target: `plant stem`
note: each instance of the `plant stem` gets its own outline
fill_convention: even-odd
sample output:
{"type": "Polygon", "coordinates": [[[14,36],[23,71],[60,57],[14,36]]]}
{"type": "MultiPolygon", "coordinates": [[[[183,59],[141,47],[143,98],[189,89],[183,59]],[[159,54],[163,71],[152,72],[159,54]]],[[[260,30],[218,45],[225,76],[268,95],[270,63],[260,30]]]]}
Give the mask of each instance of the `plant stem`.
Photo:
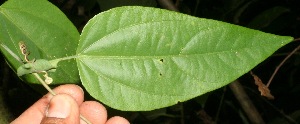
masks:
{"type": "MultiPolygon", "coordinates": [[[[37,73],[33,73],[33,74],[40,83],[54,96],[57,94],[47,85],[47,84],[37,73]]],[[[80,118],[85,122],[88,124],[92,124],[90,121],[80,114],[80,118]]],[[[66,57],[68,58],[72,57],[71,55],[70,57],[66,57]]],[[[64,60],[63,58],[62,60],[64,60]]]]}
{"type": "Polygon", "coordinates": [[[47,85],[47,84],[37,73],[33,73],[33,74],[36,78],[47,90],[48,91],[54,96],[57,94],[47,85]]]}
{"type": "Polygon", "coordinates": [[[221,97],[220,103],[219,103],[217,112],[215,118],[215,122],[218,122],[219,117],[223,104],[225,96],[226,90],[227,90],[225,86],[223,89],[223,93],[221,97]]]}
{"type": "Polygon", "coordinates": [[[248,117],[248,119],[252,122],[250,123],[257,124],[263,124],[265,123],[255,107],[248,96],[243,88],[240,83],[237,80],[229,84],[229,86],[236,98],[239,102],[244,111],[248,117]]]}
{"type": "MultiPolygon", "coordinates": [[[[261,97],[259,97],[260,99],[261,100],[272,107],[277,113],[278,111],[278,115],[279,114],[287,121],[288,121],[289,124],[298,124],[296,120],[295,120],[289,115],[285,114],[282,110],[278,108],[267,100],[261,97]]],[[[253,89],[246,87],[245,86],[246,89],[256,95],[257,95],[256,89],[255,92],[253,89]]]]}
{"type": "Polygon", "coordinates": [[[168,0],[159,0],[157,1],[163,8],[167,8],[166,9],[174,11],[179,12],[178,8],[177,8],[173,2],[174,1],[168,0]]]}
{"type": "Polygon", "coordinates": [[[74,56],[70,56],[56,59],[50,61],[61,61],[73,59],[78,58],[78,55],[72,55],[74,56]]]}
{"type": "Polygon", "coordinates": [[[268,88],[271,83],[274,77],[280,68],[286,61],[288,59],[297,51],[300,49],[300,45],[292,51],[289,55],[285,57],[283,61],[277,66],[269,80],[266,86],[267,86],[268,88]]]}
{"type": "Polygon", "coordinates": [[[180,121],[181,119],[181,124],[185,124],[184,111],[184,107],[183,103],[180,103],[181,110],[180,111],[181,117],[180,121]]]}

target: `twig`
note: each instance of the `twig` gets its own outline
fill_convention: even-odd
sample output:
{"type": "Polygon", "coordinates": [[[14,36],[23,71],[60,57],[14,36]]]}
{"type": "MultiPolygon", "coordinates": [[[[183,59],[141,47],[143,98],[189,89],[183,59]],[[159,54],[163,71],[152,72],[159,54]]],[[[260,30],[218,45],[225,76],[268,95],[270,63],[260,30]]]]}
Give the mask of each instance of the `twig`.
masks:
{"type": "MultiPolygon", "coordinates": [[[[33,74],[40,83],[54,96],[57,94],[47,85],[47,84],[37,73],[33,73],[33,74]]],[[[90,121],[80,114],[80,118],[85,122],[88,124],[92,124],[90,121]]]]}
{"type": "Polygon", "coordinates": [[[218,108],[215,118],[215,120],[213,121],[218,122],[220,114],[224,101],[225,95],[227,89],[225,86],[223,89],[223,94],[222,94],[220,102],[218,108]]]}
{"type": "Polygon", "coordinates": [[[167,9],[170,10],[174,11],[179,12],[179,10],[172,1],[173,0],[157,0],[158,2],[162,7],[167,9]]]}
{"type": "Polygon", "coordinates": [[[180,107],[181,107],[180,111],[181,117],[180,122],[181,120],[181,124],[185,124],[184,111],[184,107],[183,103],[180,103],[180,107]]]}
{"type": "Polygon", "coordinates": [[[196,114],[203,122],[203,124],[216,124],[212,119],[212,117],[208,115],[204,109],[202,109],[198,111],[197,110],[196,114]]]}
{"type": "MultiPolygon", "coordinates": [[[[289,55],[288,53],[288,57],[287,55],[282,62],[277,66],[269,80],[266,86],[267,86],[268,88],[271,83],[274,77],[280,68],[286,61],[288,59],[297,51],[300,49],[300,44],[298,47],[293,50],[289,55]]],[[[298,39],[293,40],[295,41],[299,41],[300,39],[298,38],[298,39]]]]}
{"type": "Polygon", "coordinates": [[[239,102],[244,111],[248,117],[248,119],[252,122],[250,123],[257,124],[263,124],[265,123],[260,115],[253,104],[252,103],[250,99],[239,82],[237,80],[229,84],[229,86],[235,96],[239,102]]]}
{"type": "MultiPolygon", "coordinates": [[[[261,97],[259,97],[260,99],[261,100],[272,107],[276,112],[282,116],[283,116],[283,118],[291,124],[299,124],[291,117],[289,116],[291,115],[286,115],[283,111],[279,109],[267,100],[261,97]]],[[[251,92],[256,95],[257,95],[257,91],[256,93],[252,88],[246,87],[245,88],[245,89],[251,92]]]]}
{"type": "Polygon", "coordinates": [[[193,15],[196,16],[199,8],[200,0],[196,0],[196,3],[193,15]]]}
{"type": "MultiPolygon", "coordinates": [[[[289,55],[290,53],[291,52],[286,53],[288,52],[284,53],[279,53],[272,55],[272,57],[285,56],[289,55]]],[[[300,55],[300,52],[295,52],[294,55],[300,55]]]]}

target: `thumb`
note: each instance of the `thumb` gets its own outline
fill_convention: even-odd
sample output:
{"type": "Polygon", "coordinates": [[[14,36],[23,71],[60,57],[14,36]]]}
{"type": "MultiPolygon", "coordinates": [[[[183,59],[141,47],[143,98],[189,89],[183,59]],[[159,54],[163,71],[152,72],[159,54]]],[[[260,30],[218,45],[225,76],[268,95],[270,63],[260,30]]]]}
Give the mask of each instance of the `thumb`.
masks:
{"type": "Polygon", "coordinates": [[[46,111],[46,117],[42,120],[41,124],[61,124],[66,123],[75,124],[79,124],[80,120],[79,108],[75,100],[70,96],[66,94],[58,94],[54,96],[53,97],[50,101],[49,105],[46,111]]]}

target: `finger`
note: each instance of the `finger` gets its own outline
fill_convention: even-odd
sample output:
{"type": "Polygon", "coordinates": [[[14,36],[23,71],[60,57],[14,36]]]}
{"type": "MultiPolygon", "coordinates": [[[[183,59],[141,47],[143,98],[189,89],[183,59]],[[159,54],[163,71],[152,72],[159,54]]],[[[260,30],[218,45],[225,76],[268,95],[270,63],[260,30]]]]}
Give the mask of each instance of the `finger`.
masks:
{"type": "MultiPolygon", "coordinates": [[[[87,101],[83,102],[80,106],[80,111],[81,115],[82,115],[92,123],[95,124],[105,124],[105,123],[107,120],[107,112],[105,107],[101,104],[95,101],[87,101]]],[[[81,124],[86,124],[82,121],[81,119],[81,124]]]]}
{"type": "Polygon", "coordinates": [[[69,124],[79,124],[80,121],[78,104],[76,102],[74,98],[66,94],[58,94],[52,98],[49,104],[49,106],[46,112],[46,117],[42,120],[41,124],[53,124],[55,121],[55,124],[59,123],[64,124],[62,123],[69,124]]]}
{"type": "Polygon", "coordinates": [[[111,118],[104,124],[130,124],[128,120],[124,118],[119,116],[116,116],[111,118]]]}
{"type": "MultiPolygon", "coordinates": [[[[51,98],[54,97],[49,93],[48,93],[40,99],[25,111],[16,119],[12,122],[10,123],[14,124],[25,123],[35,124],[39,124],[45,115],[45,111],[51,98]]],[[[59,86],[53,90],[58,94],[59,94],[63,93],[68,94],[73,97],[76,101],[79,106],[83,101],[84,97],[83,95],[83,91],[79,86],[71,84],[66,84],[68,85],[63,85],[59,86]]]]}
{"type": "MultiPolygon", "coordinates": [[[[78,86],[73,84],[67,84],[65,85],[61,85],[57,87],[54,89],[52,90],[57,94],[67,94],[73,97],[76,101],[79,106],[83,101],[84,99],[84,93],[81,87],[78,86]]],[[[49,97],[51,100],[52,96],[50,93],[49,94],[48,92],[45,96],[45,97],[49,97]]]]}

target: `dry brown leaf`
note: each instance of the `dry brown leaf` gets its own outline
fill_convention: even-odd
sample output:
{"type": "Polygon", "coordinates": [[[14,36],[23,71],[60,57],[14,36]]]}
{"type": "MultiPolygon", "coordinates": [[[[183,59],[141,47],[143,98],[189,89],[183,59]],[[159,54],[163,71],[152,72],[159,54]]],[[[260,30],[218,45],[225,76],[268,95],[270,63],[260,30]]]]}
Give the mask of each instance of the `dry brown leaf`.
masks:
{"type": "Polygon", "coordinates": [[[261,95],[267,97],[269,99],[274,99],[274,97],[270,92],[269,88],[262,82],[260,78],[251,72],[250,73],[253,77],[255,81],[255,83],[258,87],[259,92],[260,90],[261,95]]]}

